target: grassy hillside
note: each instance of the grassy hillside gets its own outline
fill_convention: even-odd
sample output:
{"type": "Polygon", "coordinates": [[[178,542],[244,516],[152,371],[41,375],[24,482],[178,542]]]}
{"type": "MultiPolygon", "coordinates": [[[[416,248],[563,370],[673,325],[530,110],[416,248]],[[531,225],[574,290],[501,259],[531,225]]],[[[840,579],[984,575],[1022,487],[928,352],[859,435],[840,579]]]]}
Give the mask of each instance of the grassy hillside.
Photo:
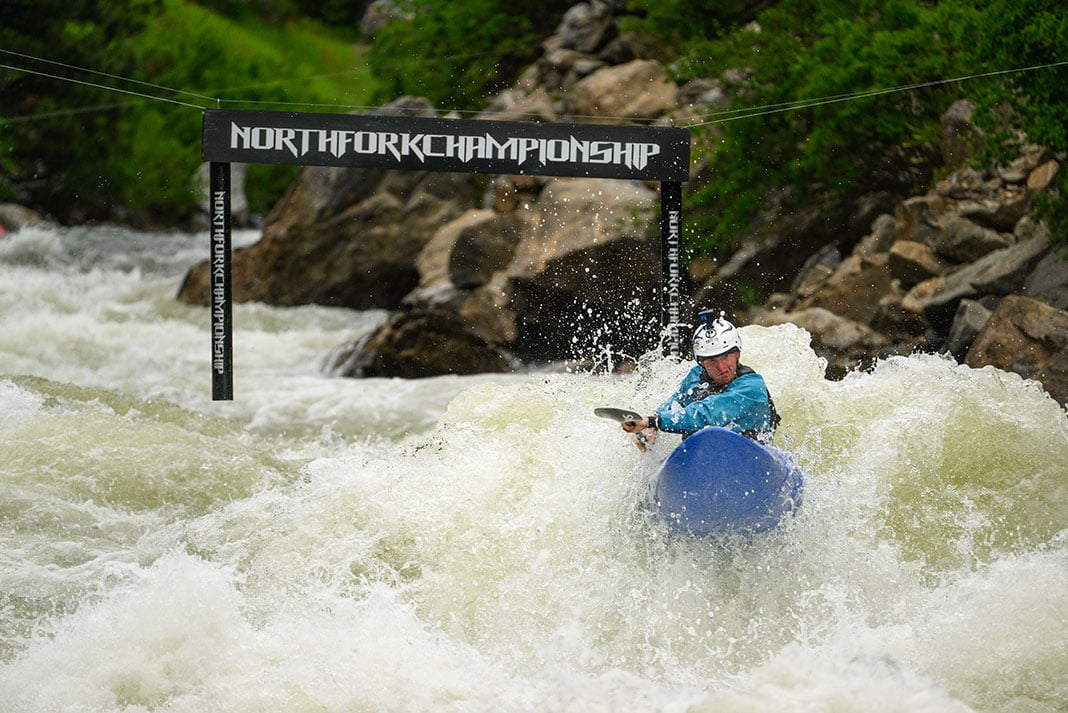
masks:
{"type": "MultiPolygon", "coordinates": [[[[181,224],[191,213],[191,178],[200,162],[200,129],[202,108],[209,107],[343,111],[367,104],[375,86],[364,61],[365,48],[354,41],[354,28],[329,29],[306,18],[274,24],[246,14],[236,21],[186,0],[128,0],[106,6],[125,21],[119,26],[97,20],[99,8],[60,3],[40,10],[50,13],[48,21],[29,21],[0,31],[0,47],[13,47],[25,54],[16,60],[32,72],[1,71],[0,96],[6,109],[0,124],[0,200],[24,201],[64,221],[118,220],[147,225],[181,224]],[[31,73],[42,69],[63,79],[31,73]]],[[[248,191],[254,212],[268,209],[292,177],[292,168],[257,166],[249,170],[248,191]]]]}
{"type": "MultiPolygon", "coordinates": [[[[137,40],[139,63],[154,84],[170,87],[197,87],[194,103],[231,108],[295,109],[305,111],[344,111],[367,105],[375,85],[364,61],[365,48],[338,32],[330,30],[305,18],[277,26],[251,16],[235,22],[184,0],[167,0],[166,11],[137,40]]],[[[190,153],[181,147],[194,147],[196,155],[184,162],[176,178],[183,181],[199,163],[200,115],[195,111],[176,111],[157,106],[146,110],[137,120],[142,127],[150,117],[174,116],[184,131],[158,131],[137,144],[147,153],[135,162],[142,168],[150,165],[162,177],[171,170],[167,156],[190,153]]],[[[253,212],[266,212],[293,176],[294,166],[249,166],[247,190],[253,212]]],[[[151,194],[130,196],[136,205],[150,204],[151,194]]],[[[186,190],[185,184],[178,184],[176,191],[186,190]]],[[[174,195],[175,204],[181,201],[181,195],[174,195]]],[[[148,185],[146,194],[155,189],[148,185]]]]}

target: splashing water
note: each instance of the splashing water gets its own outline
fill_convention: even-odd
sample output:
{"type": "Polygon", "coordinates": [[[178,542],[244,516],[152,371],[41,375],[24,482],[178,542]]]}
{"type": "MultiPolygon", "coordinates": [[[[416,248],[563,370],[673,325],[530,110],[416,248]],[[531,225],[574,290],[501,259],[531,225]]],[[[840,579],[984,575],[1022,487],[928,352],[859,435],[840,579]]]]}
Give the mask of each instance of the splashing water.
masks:
{"type": "Polygon", "coordinates": [[[235,402],[210,402],[208,315],[172,299],[186,267],[207,254],[207,237],[98,230],[28,230],[0,238],[0,711],[813,711],[1068,711],[1068,421],[1063,410],[1030,381],[992,369],[974,370],[936,356],[893,358],[838,382],[827,381],[804,332],[790,326],[742,329],[744,361],[765,375],[783,418],[778,443],[793,452],[807,476],[804,508],[778,529],[748,540],[698,540],[670,535],[644,510],[645,488],[671,439],[642,455],[614,425],[591,416],[596,405],[648,408],[660,402],[689,365],[647,354],[635,375],[523,374],[401,381],[328,379],[319,368],[330,348],[370,331],[385,315],[315,307],[286,309],[235,306],[235,402]]]}

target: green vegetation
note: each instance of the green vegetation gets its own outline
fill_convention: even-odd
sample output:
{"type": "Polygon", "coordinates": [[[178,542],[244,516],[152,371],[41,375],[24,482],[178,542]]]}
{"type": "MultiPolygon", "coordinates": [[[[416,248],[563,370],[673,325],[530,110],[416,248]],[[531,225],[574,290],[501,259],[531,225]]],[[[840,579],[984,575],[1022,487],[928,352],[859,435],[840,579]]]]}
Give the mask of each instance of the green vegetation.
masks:
{"type": "Polygon", "coordinates": [[[482,110],[487,98],[512,84],[522,69],[535,61],[543,53],[541,42],[558,26],[563,14],[573,3],[569,0],[546,0],[536,3],[517,3],[512,0],[466,0],[462,2],[442,2],[438,0],[409,0],[398,4],[405,10],[405,18],[391,23],[376,35],[369,57],[372,68],[382,87],[377,98],[384,103],[406,93],[426,97],[436,106],[462,110],[482,110]]]}
{"type": "MultiPolygon", "coordinates": [[[[0,62],[32,71],[0,70],[0,200],[22,200],[64,221],[119,220],[145,225],[182,224],[195,208],[191,179],[199,163],[201,108],[219,106],[230,108],[280,108],[293,103],[305,110],[340,111],[367,104],[374,88],[351,25],[343,32],[329,31],[312,19],[290,16],[280,25],[242,11],[240,22],[185,0],[59,1],[8,0],[14,21],[0,26],[0,62]],[[97,87],[43,76],[31,72],[62,76],[97,87]]],[[[254,211],[268,210],[294,175],[292,167],[250,167],[247,190],[254,211]]],[[[282,16],[281,5],[271,6],[271,16],[282,16]]]]}
{"type": "MultiPolygon", "coordinates": [[[[879,189],[906,195],[928,189],[940,168],[939,117],[956,99],[971,98],[990,110],[978,116],[990,136],[1008,138],[995,118],[1013,106],[1012,124],[1025,127],[1031,139],[1063,151],[1068,149],[1068,134],[1064,125],[1066,67],[1000,75],[960,82],[950,80],[1058,61],[1056,48],[1068,46],[1068,21],[1053,0],[925,1],[780,0],[748,15],[731,7],[732,3],[641,0],[631,4],[647,6],[648,17],[631,23],[638,30],[657,33],[677,50],[674,67],[680,81],[698,77],[720,78],[727,68],[745,71],[734,112],[696,128],[709,148],[714,182],[690,197],[686,238],[700,252],[730,251],[760,208],[775,200],[786,213],[824,194],[846,198],[879,189]],[[703,34],[686,34],[684,25],[669,22],[681,5],[706,19],[703,34]],[[908,91],[883,91],[912,86],[908,91]]],[[[989,161],[1002,147],[994,140],[982,160],[989,161]]]]}
{"type": "MultiPolygon", "coordinates": [[[[520,4],[499,0],[394,0],[398,18],[380,30],[366,54],[356,41],[356,24],[368,3],[339,0],[33,0],[6,0],[0,25],[0,49],[108,73],[90,75],[0,52],[0,62],[154,96],[154,100],[0,68],[0,200],[24,200],[64,220],[115,218],[148,223],[180,222],[190,209],[189,178],[199,162],[200,106],[256,107],[335,111],[391,101],[404,93],[423,96],[443,110],[481,110],[490,96],[511,84],[543,53],[542,42],[559,24],[573,0],[520,4]]],[[[1068,152],[1067,66],[1008,72],[1062,62],[1068,42],[1068,16],[1058,0],[630,0],[621,28],[655,38],[676,79],[729,79],[736,106],[691,125],[715,179],[687,197],[686,240],[694,251],[711,254],[732,250],[765,206],[787,213],[820,198],[849,198],[879,189],[905,195],[927,190],[941,171],[939,116],[960,97],[975,100],[988,139],[983,163],[1011,156],[1021,126],[1032,140],[1068,152]]],[[[248,190],[257,211],[267,209],[293,175],[290,167],[251,167],[248,190]]],[[[1056,195],[1045,203],[1050,218],[1068,225],[1066,202],[1056,195]]],[[[1062,172],[1060,197],[1068,194],[1068,172],[1062,172]]]]}

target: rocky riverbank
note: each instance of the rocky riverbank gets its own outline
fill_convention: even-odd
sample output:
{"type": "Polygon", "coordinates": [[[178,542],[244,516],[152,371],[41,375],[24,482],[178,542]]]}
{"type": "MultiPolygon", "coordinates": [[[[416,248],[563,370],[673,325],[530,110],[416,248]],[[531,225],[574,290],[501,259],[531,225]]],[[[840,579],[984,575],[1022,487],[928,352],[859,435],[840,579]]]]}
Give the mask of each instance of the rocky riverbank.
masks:
{"type": "MultiPolygon", "coordinates": [[[[266,221],[261,241],[234,254],[234,298],[286,305],[309,303],[392,310],[394,316],[369,339],[339,347],[332,366],[341,375],[411,377],[512,369],[517,364],[577,360],[617,362],[655,345],[659,324],[659,234],[655,221],[656,185],[620,181],[416,173],[311,167],[303,169],[266,221]]],[[[1068,403],[1068,249],[1037,216],[1036,205],[1065,160],[1021,137],[1017,159],[981,172],[968,167],[972,152],[985,139],[970,119],[971,105],[962,100],[945,115],[942,145],[947,175],[929,194],[911,197],[874,192],[848,205],[830,201],[787,216],[770,209],[742,246],[722,264],[693,263],[687,287],[694,310],[712,307],[727,311],[740,323],[774,324],[789,320],[808,330],[833,379],[896,353],[943,352],[974,367],[992,365],[1037,380],[1062,404],[1068,403]],[[773,294],[762,306],[748,306],[741,287],[759,284],[773,294]]],[[[743,73],[725,71],[723,76],[677,86],[639,38],[618,33],[609,2],[576,4],[520,82],[491,101],[483,117],[503,120],[677,122],[723,106],[744,81],[743,73]]],[[[191,270],[178,297],[188,302],[207,303],[207,264],[191,270]]],[[[380,111],[415,116],[436,116],[433,106],[407,96],[380,111]]],[[[697,164],[685,189],[691,191],[711,180],[697,164]]]]}

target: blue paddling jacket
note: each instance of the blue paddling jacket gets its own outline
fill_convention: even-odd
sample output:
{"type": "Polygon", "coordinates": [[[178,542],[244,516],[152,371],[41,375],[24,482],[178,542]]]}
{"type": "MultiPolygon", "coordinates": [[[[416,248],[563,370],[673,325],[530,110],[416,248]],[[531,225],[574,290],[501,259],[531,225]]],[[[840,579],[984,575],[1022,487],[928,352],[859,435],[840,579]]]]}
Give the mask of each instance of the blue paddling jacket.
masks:
{"type": "Polygon", "coordinates": [[[663,431],[683,434],[684,438],[708,426],[720,426],[734,431],[754,440],[768,443],[780,420],[763,378],[749,367],[739,364],[736,377],[726,387],[716,384],[701,365],[695,365],[687,374],[671,397],[655,411],[655,427],[663,431]]]}

